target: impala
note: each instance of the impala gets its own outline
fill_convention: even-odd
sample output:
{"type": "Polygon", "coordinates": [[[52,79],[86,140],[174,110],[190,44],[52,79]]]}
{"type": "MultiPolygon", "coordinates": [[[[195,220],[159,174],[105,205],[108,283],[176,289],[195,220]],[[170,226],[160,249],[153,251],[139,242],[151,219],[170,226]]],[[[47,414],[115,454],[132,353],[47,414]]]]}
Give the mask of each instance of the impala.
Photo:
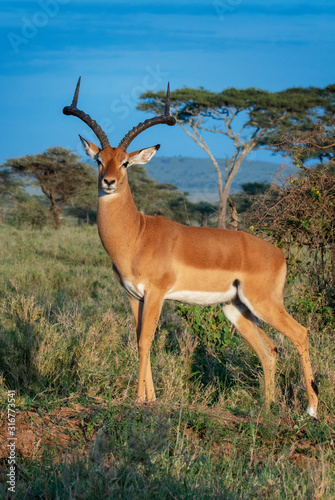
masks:
{"type": "Polygon", "coordinates": [[[282,251],[270,243],[244,232],[221,229],[184,226],[161,216],[147,216],[136,209],[127,179],[127,169],[134,164],[146,164],[159,149],[159,145],[128,153],[127,149],[134,138],[149,127],[159,124],[175,125],[175,120],[170,113],[168,87],[164,114],[147,120],[130,130],[115,148],[111,147],[106,135],[98,124],[87,114],[77,108],[80,81],[79,77],[72,104],[63,109],[63,114],[77,116],[92,129],[100,143],[100,148],[80,136],[86,154],[97,161],[99,168],[98,230],[103,245],[112,260],[115,276],[126,292],[135,318],[140,362],[137,395],[137,402],[155,401],[155,392],[151,373],[150,351],[163,303],[166,299],[201,305],[221,304],[225,314],[248,343],[253,347],[260,359],[264,373],[265,399],[267,403],[274,401],[275,383],[276,348],[260,327],[259,320],[264,321],[289,338],[297,348],[302,364],[308,396],[308,414],[316,418],[318,401],[317,388],[313,377],[308,349],[307,330],[292,318],[286,311],[283,304],[283,290],[286,278],[286,261],[282,251]]]}

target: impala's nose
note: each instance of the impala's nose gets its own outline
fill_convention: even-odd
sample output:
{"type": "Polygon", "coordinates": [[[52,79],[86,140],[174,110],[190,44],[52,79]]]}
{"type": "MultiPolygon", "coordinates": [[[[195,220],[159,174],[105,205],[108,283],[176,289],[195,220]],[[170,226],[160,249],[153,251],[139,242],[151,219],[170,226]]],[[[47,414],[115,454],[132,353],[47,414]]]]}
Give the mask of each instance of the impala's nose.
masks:
{"type": "Polygon", "coordinates": [[[105,184],[109,187],[111,186],[115,183],[115,179],[110,180],[110,181],[105,178],[103,180],[105,184]]]}

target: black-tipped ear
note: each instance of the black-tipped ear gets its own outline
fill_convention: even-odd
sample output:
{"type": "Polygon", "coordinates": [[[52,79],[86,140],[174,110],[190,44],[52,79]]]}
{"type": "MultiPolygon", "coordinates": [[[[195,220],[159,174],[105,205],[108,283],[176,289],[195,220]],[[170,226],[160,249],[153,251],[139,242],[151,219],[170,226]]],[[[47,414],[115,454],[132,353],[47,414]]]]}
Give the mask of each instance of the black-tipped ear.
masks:
{"type": "Polygon", "coordinates": [[[139,150],[129,154],[129,165],[138,164],[146,164],[154,155],[160,147],[160,145],[155,146],[139,150]]]}
{"type": "Polygon", "coordinates": [[[100,150],[97,146],[80,136],[80,134],[79,133],[79,137],[81,141],[83,146],[86,153],[90,158],[95,159],[98,154],[99,154],[100,150]]]}

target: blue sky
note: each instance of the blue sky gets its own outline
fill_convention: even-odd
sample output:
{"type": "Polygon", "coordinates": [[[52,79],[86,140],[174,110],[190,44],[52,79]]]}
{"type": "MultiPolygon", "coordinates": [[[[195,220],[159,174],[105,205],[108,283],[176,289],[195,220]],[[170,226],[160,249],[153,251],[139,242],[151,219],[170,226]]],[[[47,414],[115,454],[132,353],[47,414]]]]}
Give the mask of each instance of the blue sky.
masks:
{"type": "MultiPolygon", "coordinates": [[[[297,86],[324,86],[335,82],[335,0],[307,0],[303,2],[294,0],[172,0],[160,2],[156,0],[96,0],[2,0],[0,7],[1,58],[0,77],[1,105],[1,162],[8,158],[41,152],[50,146],[59,145],[82,152],[77,133],[92,140],[91,132],[80,120],[62,115],[62,107],[70,103],[78,75],[83,76],[79,105],[103,126],[108,134],[112,145],[116,145],[127,131],[148,116],[136,110],[139,94],[144,91],[165,88],[168,80],[172,88],[203,86],[215,92],[233,86],[240,88],[253,86],[272,91],[297,86]]],[[[197,157],[205,155],[181,129],[159,126],[148,130],[133,142],[134,149],[161,143],[160,156],[184,155],[197,157]]],[[[222,157],[232,152],[229,145],[210,138],[216,157],[222,157]]],[[[251,159],[269,159],[269,153],[256,152],[251,159]]]]}

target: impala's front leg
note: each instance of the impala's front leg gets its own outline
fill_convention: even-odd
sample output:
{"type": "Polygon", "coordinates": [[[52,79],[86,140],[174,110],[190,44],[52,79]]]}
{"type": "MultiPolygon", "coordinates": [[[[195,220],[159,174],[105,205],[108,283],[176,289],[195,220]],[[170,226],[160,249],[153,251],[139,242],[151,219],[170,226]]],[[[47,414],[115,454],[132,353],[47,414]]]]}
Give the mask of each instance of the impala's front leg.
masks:
{"type": "MultiPolygon", "coordinates": [[[[140,335],[141,337],[142,321],[143,308],[144,302],[133,298],[134,297],[129,296],[130,305],[135,319],[136,327],[137,340],[137,344],[139,347],[140,335]]],[[[145,379],[145,398],[149,401],[154,401],[156,398],[152,379],[151,364],[150,359],[147,365],[147,369],[145,379]]]]}
{"type": "Polygon", "coordinates": [[[143,306],[140,332],[138,332],[138,345],[140,360],[139,377],[138,381],[137,400],[139,402],[144,402],[146,397],[148,402],[155,400],[155,392],[152,378],[150,358],[150,351],[152,343],[161,311],[164,298],[157,292],[152,292],[146,293],[143,306]]]}

